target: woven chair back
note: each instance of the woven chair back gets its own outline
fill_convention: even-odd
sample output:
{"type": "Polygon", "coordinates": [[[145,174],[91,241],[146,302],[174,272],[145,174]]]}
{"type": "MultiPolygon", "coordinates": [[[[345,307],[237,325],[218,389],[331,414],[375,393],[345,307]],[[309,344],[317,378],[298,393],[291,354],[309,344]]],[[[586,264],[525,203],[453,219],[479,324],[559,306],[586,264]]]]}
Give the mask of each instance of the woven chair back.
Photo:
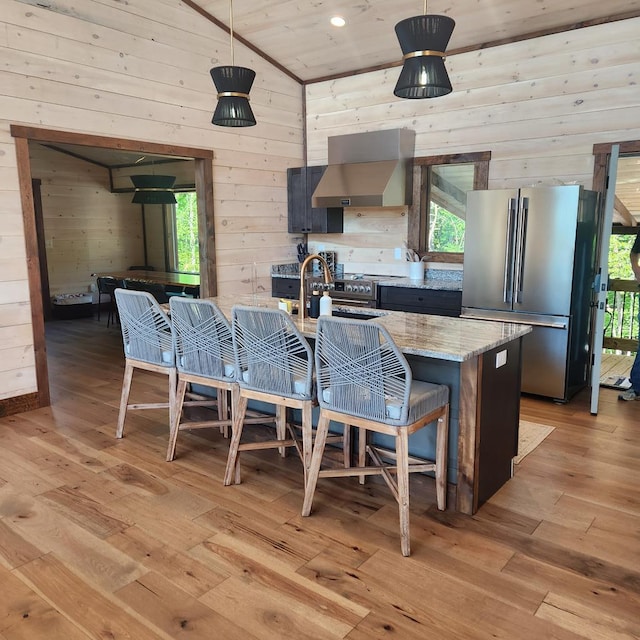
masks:
{"type": "Polygon", "coordinates": [[[276,395],[300,399],[311,399],[313,395],[313,356],[309,344],[295,326],[288,314],[281,310],[242,306],[233,306],[232,331],[237,370],[239,374],[238,381],[241,387],[276,395]]]}
{"type": "Polygon", "coordinates": [[[193,374],[224,381],[235,380],[235,365],[231,329],[231,325],[213,301],[174,297],[170,297],[170,310],[174,333],[177,367],[180,372],[193,374]]]}
{"type": "Polygon", "coordinates": [[[412,376],[408,363],[385,328],[372,321],[335,318],[323,315],[318,321],[315,351],[315,361],[319,402],[321,407],[389,424],[406,423],[409,411],[409,400],[412,376]],[[389,418],[392,406],[394,418],[389,418]]]}
{"type": "Polygon", "coordinates": [[[170,367],[175,367],[175,356],[173,344],[173,336],[171,324],[167,315],[162,309],[154,297],[149,292],[120,289],[116,289],[115,294],[120,320],[125,357],[163,366],[170,367]]]}

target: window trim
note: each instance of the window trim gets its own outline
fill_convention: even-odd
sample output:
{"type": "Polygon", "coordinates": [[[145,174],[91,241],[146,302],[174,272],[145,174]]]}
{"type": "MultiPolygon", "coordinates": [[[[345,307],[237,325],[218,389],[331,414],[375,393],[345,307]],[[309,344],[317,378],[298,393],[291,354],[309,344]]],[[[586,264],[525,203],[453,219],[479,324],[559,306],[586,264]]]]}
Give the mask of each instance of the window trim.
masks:
{"type": "Polygon", "coordinates": [[[422,258],[426,256],[427,261],[435,262],[463,263],[464,253],[438,252],[428,252],[427,247],[428,204],[430,199],[429,186],[429,170],[431,166],[447,164],[474,164],[474,189],[488,189],[489,164],[491,157],[491,151],[483,152],[475,152],[419,157],[414,159],[414,172],[413,205],[409,207],[408,236],[408,246],[418,253],[422,258]]]}

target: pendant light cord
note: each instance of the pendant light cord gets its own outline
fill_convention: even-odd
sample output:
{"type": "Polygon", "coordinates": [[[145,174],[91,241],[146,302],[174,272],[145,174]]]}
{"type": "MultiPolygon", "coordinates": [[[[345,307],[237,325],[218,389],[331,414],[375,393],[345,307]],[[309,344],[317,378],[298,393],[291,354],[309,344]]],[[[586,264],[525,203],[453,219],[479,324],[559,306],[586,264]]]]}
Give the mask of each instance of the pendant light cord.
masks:
{"type": "MultiPolygon", "coordinates": [[[[233,34],[234,32],[233,25],[233,0],[230,0],[230,37],[231,59],[231,66],[235,66],[234,63],[233,34]]],[[[425,1],[425,7],[426,5],[426,0],[425,1]]]]}

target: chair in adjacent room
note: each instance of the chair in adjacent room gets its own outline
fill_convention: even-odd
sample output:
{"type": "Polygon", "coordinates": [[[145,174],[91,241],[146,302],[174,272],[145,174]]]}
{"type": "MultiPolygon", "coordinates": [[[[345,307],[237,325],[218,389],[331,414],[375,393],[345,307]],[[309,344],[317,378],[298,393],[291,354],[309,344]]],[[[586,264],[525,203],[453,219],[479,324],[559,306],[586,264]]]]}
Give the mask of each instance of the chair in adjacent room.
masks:
{"type": "MultiPolygon", "coordinates": [[[[178,376],[176,407],[171,432],[167,460],[172,460],[175,455],[176,443],[179,431],[184,430],[219,426],[227,438],[238,400],[239,388],[236,376],[233,343],[230,323],[215,304],[209,300],[197,300],[185,297],[174,296],[170,298],[170,315],[174,330],[176,361],[178,376]],[[197,385],[216,389],[217,399],[212,401],[201,395],[199,400],[190,401],[190,405],[210,406],[217,405],[218,413],[217,420],[187,420],[181,417],[182,409],[188,385],[197,385]],[[228,403],[230,394],[232,404],[228,403]]],[[[245,418],[245,422],[264,423],[272,420],[263,416],[255,417],[245,418]]]]}
{"type": "Polygon", "coordinates": [[[286,313],[280,310],[236,305],[232,311],[232,330],[236,370],[238,375],[239,395],[233,424],[232,435],[224,480],[225,485],[240,482],[239,452],[277,447],[284,456],[287,447],[295,447],[302,460],[305,480],[311,457],[312,439],[312,408],[315,402],[313,378],[313,357],[311,347],[286,313]],[[276,425],[276,439],[256,442],[241,442],[244,419],[249,399],[275,405],[276,425]],[[302,447],[296,433],[287,420],[287,408],[301,410],[302,447]]]}
{"type": "Polygon", "coordinates": [[[305,494],[302,516],[308,516],[311,511],[314,494],[319,477],[359,476],[362,482],[367,475],[381,475],[391,490],[399,505],[399,513],[402,555],[410,555],[409,511],[409,474],[415,472],[434,472],[438,507],[441,511],[446,508],[448,424],[449,420],[449,391],[448,386],[413,380],[408,362],[384,327],[375,322],[322,316],[318,320],[315,350],[315,359],[320,415],[305,494]],[[320,470],[329,421],[343,422],[359,428],[359,465],[353,468],[320,470]],[[409,436],[432,423],[436,423],[435,460],[422,460],[409,455],[409,436]],[[394,438],[395,448],[389,449],[370,442],[368,436],[369,432],[394,438]],[[372,461],[372,466],[365,466],[367,456],[372,461]]]}
{"type": "Polygon", "coordinates": [[[126,414],[130,410],[169,408],[169,428],[174,422],[174,415],[176,403],[176,395],[177,373],[172,328],[169,318],[152,295],[148,292],[123,289],[115,289],[115,294],[121,326],[125,359],[125,367],[116,435],[117,439],[123,437],[126,414]],[[168,376],[168,402],[154,403],[128,403],[133,375],[135,368],[168,376]]]}
{"type": "Polygon", "coordinates": [[[150,293],[160,304],[165,304],[169,302],[169,297],[164,290],[164,286],[158,283],[147,282],[145,281],[132,280],[126,279],[124,283],[125,288],[130,290],[143,291],[150,293]]]}
{"type": "Polygon", "coordinates": [[[108,304],[107,327],[117,319],[117,310],[114,292],[116,288],[123,287],[123,281],[109,276],[103,276],[101,277],[97,277],[96,281],[98,292],[98,321],[100,321],[101,316],[102,296],[108,296],[108,304]]]}

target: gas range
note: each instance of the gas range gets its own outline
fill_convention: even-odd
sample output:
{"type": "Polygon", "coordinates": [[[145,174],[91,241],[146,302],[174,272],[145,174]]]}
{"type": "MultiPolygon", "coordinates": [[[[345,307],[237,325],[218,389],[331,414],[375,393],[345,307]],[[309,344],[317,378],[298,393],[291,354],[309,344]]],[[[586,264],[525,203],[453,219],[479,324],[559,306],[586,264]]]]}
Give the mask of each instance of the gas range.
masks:
{"type": "Polygon", "coordinates": [[[366,276],[354,275],[335,279],[333,283],[325,286],[324,279],[320,276],[314,276],[307,279],[307,293],[310,295],[312,291],[316,290],[321,291],[328,290],[333,302],[338,304],[341,303],[376,308],[377,304],[377,283],[373,276],[366,276]]]}

